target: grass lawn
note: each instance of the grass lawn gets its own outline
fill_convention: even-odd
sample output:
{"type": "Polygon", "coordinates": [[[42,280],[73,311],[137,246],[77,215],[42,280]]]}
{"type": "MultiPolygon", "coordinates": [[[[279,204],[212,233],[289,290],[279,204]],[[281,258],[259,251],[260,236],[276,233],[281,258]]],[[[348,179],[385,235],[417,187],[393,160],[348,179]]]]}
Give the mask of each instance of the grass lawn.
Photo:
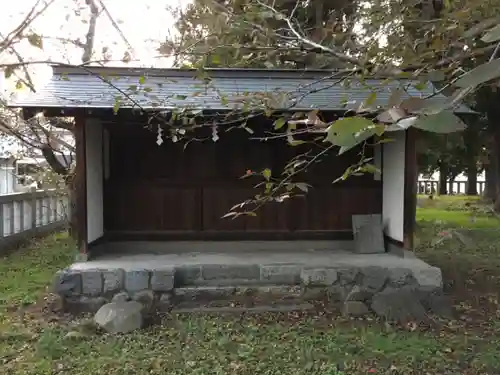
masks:
{"type": "Polygon", "coordinates": [[[498,292],[500,288],[500,220],[483,209],[477,201],[470,204],[463,199],[439,199],[430,203],[422,197],[419,207],[418,255],[443,268],[447,283],[446,287],[457,307],[459,319],[451,321],[440,320],[431,326],[394,327],[372,320],[349,320],[330,313],[245,316],[170,316],[161,325],[128,335],[110,335],[87,332],[85,322],[65,320],[50,313],[51,300],[45,291],[55,271],[71,262],[75,253],[74,246],[65,235],[55,235],[4,258],[0,263],[0,374],[184,374],[249,374],[323,374],[327,375],[388,374],[500,374],[500,309],[498,305],[498,292]],[[475,219],[471,220],[470,212],[474,212],[475,219]]]}

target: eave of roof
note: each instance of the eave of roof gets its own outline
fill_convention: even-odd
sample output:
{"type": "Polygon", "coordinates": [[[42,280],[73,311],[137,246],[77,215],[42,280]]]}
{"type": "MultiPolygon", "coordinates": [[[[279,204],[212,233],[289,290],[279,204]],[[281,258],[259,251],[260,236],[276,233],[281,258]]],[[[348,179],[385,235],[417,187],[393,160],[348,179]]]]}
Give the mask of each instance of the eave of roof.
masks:
{"type": "MultiPolygon", "coordinates": [[[[200,71],[193,69],[174,69],[107,67],[90,67],[54,66],[52,79],[36,93],[24,98],[8,103],[10,107],[45,109],[111,109],[115,107],[116,101],[120,100],[120,108],[136,108],[148,110],[168,110],[185,107],[208,110],[229,110],[245,106],[246,97],[251,97],[255,94],[283,94],[282,102],[273,106],[277,110],[304,110],[339,111],[356,108],[367,99],[372,91],[377,91],[377,97],[373,105],[385,105],[394,89],[401,86],[407,86],[408,96],[427,96],[436,93],[434,87],[428,84],[421,92],[411,85],[417,82],[407,79],[389,81],[381,78],[367,80],[363,83],[354,79],[348,88],[338,84],[338,80],[342,77],[340,72],[325,70],[289,70],[232,68],[228,69],[206,69],[204,74],[200,77],[200,71]],[[130,92],[131,87],[147,88],[148,91],[130,92]],[[206,77],[210,78],[208,83],[206,77]]],[[[441,94],[435,94],[434,100],[445,102],[446,97],[441,94]]],[[[462,105],[456,112],[463,113],[474,112],[462,105]]]]}

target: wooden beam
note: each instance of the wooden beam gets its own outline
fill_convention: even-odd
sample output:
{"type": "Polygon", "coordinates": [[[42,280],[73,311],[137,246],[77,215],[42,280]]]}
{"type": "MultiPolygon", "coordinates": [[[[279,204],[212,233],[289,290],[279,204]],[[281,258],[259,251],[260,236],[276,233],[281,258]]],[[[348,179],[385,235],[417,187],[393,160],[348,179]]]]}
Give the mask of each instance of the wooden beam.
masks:
{"type": "Polygon", "coordinates": [[[74,190],[76,207],[76,212],[74,216],[76,220],[76,236],[78,247],[81,257],[85,259],[88,253],[87,228],[87,199],[86,166],[86,134],[85,130],[86,118],[83,116],[79,116],[75,118],[75,129],[74,134],[75,138],[76,158],[76,164],[74,180],[74,190]]]}
{"type": "Polygon", "coordinates": [[[416,144],[417,134],[417,129],[410,128],[406,131],[405,140],[405,155],[404,188],[404,201],[403,224],[403,240],[405,249],[410,250],[414,250],[414,237],[416,225],[416,189],[418,174],[416,144]]]}

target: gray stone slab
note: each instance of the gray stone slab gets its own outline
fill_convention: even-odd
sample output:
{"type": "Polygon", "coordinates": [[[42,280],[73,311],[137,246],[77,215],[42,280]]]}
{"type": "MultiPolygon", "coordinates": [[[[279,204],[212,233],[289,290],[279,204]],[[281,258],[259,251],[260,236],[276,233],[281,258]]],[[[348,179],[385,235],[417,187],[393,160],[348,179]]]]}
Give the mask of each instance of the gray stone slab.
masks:
{"type": "Polygon", "coordinates": [[[57,272],[54,278],[52,289],[54,293],[64,297],[77,296],[81,295],[82,291],[82,286],[81,273],[78,271],[66,270],[62,270],[57,272]]]}
{"type": "Polygon", "coordinates": [[[202,280],[201,275],[201,266],[197,265],[183,265],[176,268],[175,277],[179,285],[189,285],[194,284],[199,281],[202,280]]]}
{"type": "Polygon", "coordinates": [[[374,293],[380,291],[385,285],[389,277],[389,271],[385,268],[371,266],[373,267],[366,267],[359,269],[362,276],[361,283],[361,288],[370,292],[374,293]]]}
{"type": "Polygon", "coordinates": [[[256,280],[260,280],[260,267],[257,265],[221,265],[202,265],[202,275],[203,279],[207,280],[226,279],[235,279],[256,280]]]}
{"type": "Polygon", "coordinates": [[[235,313],[239,314],[244,313],[265,313],[272,312],[279,313],[299,311],[308,311],[317,309],[314,305],[307,303],[300,303],[302,304],[284,305],[266,305],[251,307],[242,307],[238,306],[232,307],[228,306],[214,307],[183,307],[182,305],[174,307],[170,312],[178,314],[189,313],[187,314],[196,313],[214,314],[221,313],[235,313]]]}
{"type": "Polygon", "coordinates": [[[141,269],[143,270],[134,270],[126,271],[125,276],[125,287],[126,291],[132,293],[137,292],[143,290],[149,289],[150,285],[149,286],[150,272],[147,270],[141,269]]]}
{"type": "Polygon", "coordinates": [[[174,287],[174,272],[175,274],[174,268],[167,268],[161,269],[153,270],[151,274],[151,287],[153,291],[158,292],[167,292],[171,291],[174,287]]]}
{"type": "Polygon", "coordinates": [[[343,309],[343,314],[347,316],[359,317],[364,316],[369,314],[370,312],[369,308],[362,302],[360,301],[349,301],[344,304],[343,309]]]}
{"type": "Polygon", "coordinates": [[[334,284],[338,279],[338,273],[336,269],[330,268],[303,268],[300,277],[303,284],[307,286],[330,286],[334,284]]]}
{"type": "Polygon", "coordinates": [[[301,280],[300,276],[301,274],[301,267],[296,265],[270,265],[266,266],[261,266],[261,281],[268,281],[272,283],[295,284],[299,284],[301,280]]]}
{"type": "MultiPolygon", "coordinates": [[[[344,268],[338,269],[339,280],[339,284],[343,286],[348,285],[355,283],[356,280],[359,274],[359,268],[355,267],[351,267],[353,268],[344,268]]],[[[365,265],[369,266],[372,264],[367,264],[365,265]]]]}
{"type": "Polygon", "coordinates": [[[190,287],[178,288],[174,290],[174,295],[181,298],[186,300],[203,299],[208,299],[225,298],[234,295],[236,288],[234,287],[208,286],[190,287]]]}
{"type": "Polygon", "coordinates": [[[82,294],[90,296],[97,296],[102,295],[103,291],[103,276],[101,270],[86,270],[81,273],[82,283],[82,294]]]}
{"type": "Polygon", "coordinates": [[[102,270],[103,280],[103,291],[106,295],[106,293],[112,293],[120,291],[124,289],[124,275],[125,273],[123,269],[115,269],[111,270],[102,270]]]}
{"type": "Polygon", "coordinates": [[[362,226],[369,225],[375,223],[382,223],[382,215],[380,214],[368,214],[366,215],[352,215],[352,229],[354,234],[357,234],[362,226]]]}
{"type": "Polygon", "coordinates": [[[381,215],[353,215],[352,219],[354,238],[354,249],[355,253],[362,254],[385,253],[385,243],[383,233],[383,227],[381,219],[381,215]]]}

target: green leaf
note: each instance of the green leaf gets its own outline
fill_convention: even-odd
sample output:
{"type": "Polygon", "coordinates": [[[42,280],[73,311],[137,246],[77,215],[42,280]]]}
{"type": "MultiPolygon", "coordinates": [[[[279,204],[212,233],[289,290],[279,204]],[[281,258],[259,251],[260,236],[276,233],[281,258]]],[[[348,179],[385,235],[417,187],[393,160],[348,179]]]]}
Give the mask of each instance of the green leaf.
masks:
{"type": "Polygon", "coordinates": [[[13,66],[6,66],[4,71],[4,75],[6,79],[10,78],[14,72],[15,70],[13,66]]]}
{"type": "Polygon", "coordinates": [[[274,129],[277,130],[281,129],[286,123],[286,119],[282,117],[278,119],[274,122],[274,129]]]}
{"type": "Polygon", "coordinates": [[[148,87],[145,87],[143,90],[146,92],[152,92],[152,88],[148,87]]]}
{"type": "Polygon", "coordinates": [[[366,98],[365,104],[366,106],[370,106],[371,105],[375,102],[377,97],[377,93],[375,92],[371,92],[367,99],[366,98]]]}
{"type": "Polygon", "coordinates": [[[308,185],[305,183],[296,183],[295,186],[300,190],[307,193],[308,191],[308,185]]]}
{"type": "Polygon", "coordinates": [[[125,51],[123,56],[122,59],[123,62],[127,63],[131,61],[131,54],[127,51],[125,51]]]}
{"type": "Polygon", "coordinates": [[[262,174],[264,178],[268,181],[270,180],[272,174],[271,169],[267,168],[263,170],[262,174]]]}
{"type": "Polygon", "coordinates": [[[116,96],[115,99],[115,101],[113,106],[113,110],[114,114],[117,114],[118,111],[121,103],[121,98],[120,96],[116,96]]]}
{"type": "Polygon", "coordinates": [[[139,79],[139,84],[141,84],[141,85],[145,83],[146,79],[145,80],[145,76],[140,76],[139,79]]]}
{"type": "Polygon", "coordinates": [[[175,99],[182,100],[184,100],[188,97],[185,95],[181,95],[179,94],[175,96],[175,99]]]}
{"type": "Polygon", "coordinates": [[[437,114],[429,115],[423,115],[418,119],[414,122],[413,127],[415,127],[427,131],[437,133],[450,133],[459,131],[463,131],[466,127],[465,123],[458,117],[450,111],[444,111],[437,114]]]}
{"type": "Polygon", "coordinates": [[[306,142],[306,141],[301,140],[297,140],[293,139],[288,141],[288,144],[292,146],[297,146],[303,144],[307,143],[306,142]]]}
{"type": "Polygon", "coordinates": [[[486,43],[490,43],[495,42],[500,40],[500,24],[499,24],[488,31],[480,40],[486,43]]]}
{"type": "Polygon", "coordinates": [[[472,70],[462,75],[454,84],[459,87],[464,88],[472,86],[476,86],[494,79],[500,77],[500,58],[487,63],[478,66],[472,70]]]}
{"type": "Polygon", "coordinates": [[[21,90],[23,87],[23,83],[19,80],[18,79],[15,86],[16,90],[21,90]]]}
{"type": "Polygon", "coordinates": [[[43,42],[41,36],[35,33],[31,33],[33,34],[29,34],[27,37],[28,40],[31,45],[41,49],[43,49],[43,42]]]}
{"type": "Polygon", "coordinates": [[[371,120],[358,116],[348,117],[336,121],[329,126],[327,132],[326,141],[338,146],[354,146],[357,142],[353,144],[356,140],[356,135],[359,133],[364,132],[368,129],[375,126],[371,120]]]}
{"type": "Polygon", "coordinates": [[[427,82],[422,81],[418,83],[413,86],[417,89],[417,90],[422,91],[427,87],[427,82]]]}

